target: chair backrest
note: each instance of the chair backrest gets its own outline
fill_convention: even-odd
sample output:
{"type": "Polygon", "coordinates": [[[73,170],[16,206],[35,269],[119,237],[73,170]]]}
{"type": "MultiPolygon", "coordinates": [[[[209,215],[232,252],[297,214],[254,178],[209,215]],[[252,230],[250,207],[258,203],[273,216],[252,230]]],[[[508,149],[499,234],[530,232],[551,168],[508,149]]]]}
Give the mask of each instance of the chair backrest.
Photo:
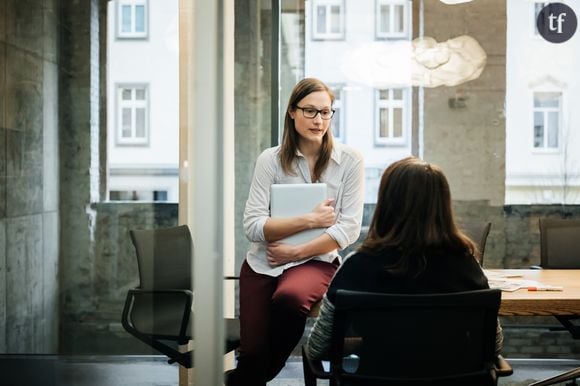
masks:
{"type": "Polygon", "coordinates": [[[331,349],[331,369],[336,378],[348,383],[349,378],[355,384],[363,384],[365,380],[370,384],[378,383],[431,384],[495,385],[493,369],[497,316],[502,292],[496,289],[443,294],[406,295],[396,294],[384,294],[341,290],[337,291],[335,317],[331,349]]]}
{"type": "Polygon", "coordinates": [[[172,289],[191,289],[191,267],[192,240],[189,228],[185,225],[175,227],[146,230],[131,230],[130,233],[137,255],[141,289],[149,290],[172,289]]]}
{"type": "Polygon", "coordinates": [[[491,222],[472,222],[468,223],[460,224],[460,229],[470,238],[475,242],[478,250],[475,256],[481,265],[483,265],[484,253],[485,251],[486,241],[490,231],[491,226],[491,222]]]}
{"type": "Polygon", "coordinates": [[[580,268],[580,219],[555,219],[541,218],[539,220],[541,253],[541,266],[545,268],[560,269],[575,269],[580,268]]]}

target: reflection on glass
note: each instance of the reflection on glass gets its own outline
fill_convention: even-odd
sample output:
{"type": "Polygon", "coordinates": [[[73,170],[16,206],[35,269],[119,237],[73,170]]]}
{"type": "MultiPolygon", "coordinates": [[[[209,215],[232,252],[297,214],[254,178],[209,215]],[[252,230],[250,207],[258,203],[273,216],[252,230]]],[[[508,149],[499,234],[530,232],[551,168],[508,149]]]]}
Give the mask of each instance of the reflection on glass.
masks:
{"type": "Polygon", "coordinates": [[[123,5],[121,8],[122,16],[122,32],[131,32],[131,6],[127,5],[123,5]]]}
{"type": "Polygon", "coordinates": [[[380,111],[380,129],[379,133],[380,137],[385,138],[389,137],[389,110],[385,108],[381,108],[380,111]]]}
{"type": "Polygon", "coordinates": [[[339,6],[332,6],[331,9],[331,23],[330,21],[331,28],[331,32],[336,34],[341,32],[340,31],[340,15],[341,11],[339,6]]]}
{"type": "Polygon", "coordinates": [[[395,20],[395,24],[394,28],[395,32],[400,33],[404,32],[404,6],[402,5],[396,5],[395,8],[395,16],[396,16],[395,20]]]}
{"type": "Polygon", "coordinates": [[[561,93],[553,92],[536,92],[534,95],[534,148],[558,148],[559,144],[560,120],[560,105],[561,93]]]}
{"type": "Polygon", "coordinates": [[[131,136],[131,130],[132,123],[131,116],[131,109],[127,108],[123,108],[122,111],[122,137],[126,138],[130,138],[131,136]]]}
{"type": "Polygon", "coordinates": [[[534,107],[559,107],[559,101],[560,93],[548,92],[539,92],[534,94],[534,107]]]}
{"type": "Polygon", "coordinates": [[[143,108],[137,108],[136,111],[136,137],[141,138],[145,138],[145,109],[143,108]]]}
{"type": "Polygon", "coordinates": [[[544,135],[544,119],[543,114],[539,112],[535,112],[534,115],[534,146],[535,148],[539,148],[543,147],[544,135]]]}
{"type": "Polygon", "coordinates": [[[380,21],[381,19],[380,31],[381,33],[386,34],[390,32],[391,31],[390,22],[390,14],[391,6],[387,4],[382,4],[380,7],[380,21]]]}
{"type": "Polygon", "coordinates": [[[320,34],[324,34],[326,31],[326,7],[322,6],[318,6],[317,9],[317,32],[320,34]]]}
{"type": "Polygon", "coordinates": [[[138,32],[145,32],[145,7],[142,5],[137,5],[135,8],[135,31],[138,32]]]}
{"type": "Polygon", "coordinates": [[[548,148],[557,148],[558,146],[559,121],[559,114],[556,112],[548,112],[548,129],[549,127],[548,136],[548,148]]]}
{"type": "Polygon", "coordinates": [[[403,98],[403,93],[402,89],[394,89],[393,92],[393,99],[398,100],[402,100],[403,98]]]}
{"type": "Polygon", "coordinates": [[[393,137],[398,138],[402,137],[403,133],[403,112],[401,108],[395,108],[393,112],[393,137]]]}

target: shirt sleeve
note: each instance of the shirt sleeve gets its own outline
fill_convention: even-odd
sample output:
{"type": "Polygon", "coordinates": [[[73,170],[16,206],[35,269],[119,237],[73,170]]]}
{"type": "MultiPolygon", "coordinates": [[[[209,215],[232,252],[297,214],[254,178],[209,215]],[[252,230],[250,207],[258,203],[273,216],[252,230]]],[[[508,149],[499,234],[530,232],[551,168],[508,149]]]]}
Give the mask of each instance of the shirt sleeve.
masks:
{"type": "Polygon", "coordinates": [[[328,300],[325,294],[322,301],[319,315],[308,338],[307,343],[308,352],[311,359],[323,359],[327,357],[329,353],[332,332],[335,306],[328,300]]]}
{"type": "Polygon", "coordinates": [[[360,235],[363,212],[364,200],[364,166],[363,157],[356,153],[356,157],[351,165],[346,172],[342,184],[342,190],[337,198],[341,201],[336,223],[325,231],[338,243],[340,250],[344,249],[356,241],[360,235]]]}
{"type": "Polygon", "coordinates": [[[268,149],[261,154],[257,160],[247,202],[245,207],[243,224],[246,237],[253,242],[265,242],[264,230],[264,226],[267,220],[270,216],[270,187],[274,182],[276,171],[276,156],[272,149],[268,149]]]}

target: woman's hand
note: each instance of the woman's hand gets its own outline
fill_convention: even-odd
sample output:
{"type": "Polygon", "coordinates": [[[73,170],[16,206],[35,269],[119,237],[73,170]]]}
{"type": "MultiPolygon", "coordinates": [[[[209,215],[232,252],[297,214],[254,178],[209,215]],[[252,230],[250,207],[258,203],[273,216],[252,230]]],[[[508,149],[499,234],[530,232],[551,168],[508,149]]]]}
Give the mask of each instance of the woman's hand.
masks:
{"type": "Polygon", "coordinates": [[[279,266],[291,262],[296,261],[301,259],[298,246],[276,242],[268,243],[266,251],[268,263],[273,267],[279,266]]]}
{"type": "Polygon", "coordinates": [[[310,219],[310,228],[327,228],[331,226],[335,223],[336,216],[333,205],[334,203],[334,199],[326,199],[315,207],[312,212],[309,213],[310,219]]]}

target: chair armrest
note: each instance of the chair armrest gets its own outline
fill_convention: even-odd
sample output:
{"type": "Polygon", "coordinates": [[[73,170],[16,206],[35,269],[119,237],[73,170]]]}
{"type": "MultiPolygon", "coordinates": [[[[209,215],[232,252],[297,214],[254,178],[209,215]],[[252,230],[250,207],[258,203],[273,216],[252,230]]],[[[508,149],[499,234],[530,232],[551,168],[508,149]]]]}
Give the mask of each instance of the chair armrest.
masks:
{"type": "Polygon", "coordinates": [[[147,294],[182,294],[189,297],[193,296],[193,292],[191,290],[183,289],[175,289],[153,290],[145,290],[138,288],[128,289],[128,293],[132,295],[147,294]]]}
{"type": "MultiPolygon", "coordinates": [[[[174,299],[178,299],[181,312],[181,320],[174,332],[167,334],[155,334],[158,335],[166,335],[172,337],[167,339],[176,339],[182,342],[186,342],[190,339],[186,332],[189,325],[188,321],[192,311],[193,295],[193,291],[185,289],[145,290],[138,288],[129,289],[127,295],[122,315],[122,325],[127,331],[136,336],[143,336],[143,333],[135,326],[133,321],[134,307],[141,301],[145,301],[145,307],[152,307],[151,299],[162,298],[165,296],[169,296],[174,299]]],[[[165,303],[160,300],[159,305],[163,307],[165,303]]]]}
{"type": "Polygon", "coordinates": [[[513,374],[513,370],[510,364],[500,355],[499,354],[496,358],[495,366],[496,368],[496,373],[498,377],[508,376],[513,374]]]}

